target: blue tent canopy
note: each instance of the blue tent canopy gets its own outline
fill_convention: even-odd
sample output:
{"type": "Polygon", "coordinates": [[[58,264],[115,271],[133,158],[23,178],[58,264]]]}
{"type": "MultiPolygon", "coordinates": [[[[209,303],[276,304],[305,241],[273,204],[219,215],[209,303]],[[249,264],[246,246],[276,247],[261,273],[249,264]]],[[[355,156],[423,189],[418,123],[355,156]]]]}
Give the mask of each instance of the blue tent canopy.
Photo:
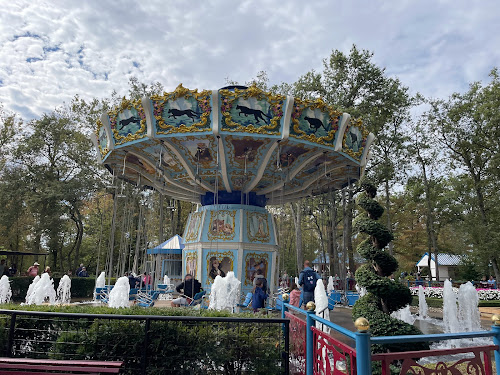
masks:
{"type": "Polygon", "coordinates": [[[182,254],[182,250],[185,246],[184,241],[179,235],[176,235],[171,238],[163,243],[151,249],[148,249],[147,252],[148,255],[159,254],[178,254],[178,255],[182,254]]]}

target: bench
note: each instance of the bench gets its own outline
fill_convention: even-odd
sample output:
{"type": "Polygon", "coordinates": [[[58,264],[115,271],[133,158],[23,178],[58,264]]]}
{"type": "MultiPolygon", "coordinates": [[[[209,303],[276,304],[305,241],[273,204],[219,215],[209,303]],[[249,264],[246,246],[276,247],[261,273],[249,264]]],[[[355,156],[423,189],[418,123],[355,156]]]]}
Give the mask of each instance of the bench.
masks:
{"type": "Polygon", "coordinates": [[[94,375],[103,374],[118,374],[124,362],[114,361],[71,360],[34,359],[22,358],[0,358],[0,374],[5,375],[18,375],[41,374],[55,374],[59,375],[76,374],[94,375]]]}

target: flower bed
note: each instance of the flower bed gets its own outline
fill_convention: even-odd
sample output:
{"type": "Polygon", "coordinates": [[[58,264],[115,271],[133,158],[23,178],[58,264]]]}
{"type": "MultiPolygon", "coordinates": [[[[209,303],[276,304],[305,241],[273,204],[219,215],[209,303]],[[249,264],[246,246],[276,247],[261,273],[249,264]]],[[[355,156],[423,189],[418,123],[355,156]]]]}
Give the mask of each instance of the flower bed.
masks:
{"type": "MultiPolygon", "coordinates": [[[[500,300],[500,289],[477,289],[479,298],[481,300],[500,300]]],[[[423,287],[424,291],[425,298],[443,298],[443,287],[423,287]]],[[[419,287],[412,287],[410,288],[412,295],[418,296],[419,287]]],[[[453,290],[457,295],[459,288],[454,287],[453,290]]]]}

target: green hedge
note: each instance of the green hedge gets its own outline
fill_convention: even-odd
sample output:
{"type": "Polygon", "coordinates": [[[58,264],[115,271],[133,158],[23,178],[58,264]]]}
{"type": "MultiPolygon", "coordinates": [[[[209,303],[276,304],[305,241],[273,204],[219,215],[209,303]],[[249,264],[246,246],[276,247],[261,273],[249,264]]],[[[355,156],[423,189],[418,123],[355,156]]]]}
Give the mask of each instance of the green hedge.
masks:
{"type": "MultiPolygon", "coordinates": [[[[261,323],[230,323],[208,322],[151,321],[147,350],[149,366],[147,370],[148,374],[173,373],[178,374],[240,374],[244,373],[271,374],[279,374],[283,371],[281,360],[283,345],[281,324],[265,324],[266,319],[264,315],[261,323]]],[[[81,358],[97,360],[125,360],[125,373],[137,374],[141,367],[141,358],[144,348],[144,321],[95,319],[67,319],[55,318],[44,322],[34,319],[24,319],[19,315],[16,324],[16,340],[29,339],[32,352],[49,353],[49,358],[59,359],[68,358],[81,358]],[[44,339],[38,339],[37,334],[44,339]]],[[[181,308],[171,309],[144,309],[136,307],[128,309],[114,309],[106,307],[84,306],[24,306],[0,305],[1,308],[36,311],[49,311],[81,313],[136,315],[184,316],[229,317],[256,317],[253,313],[232,314],[225,312],[181,308]]],[[[9,320],[0,316],[0,345],[6,345],[9,320]]]]}
{"type": "MultiPolygon", "coordinates": [[[[92,298],[95,285],[95,278],[87,277],[88,278],[78,277],[71,278],[71,298],[92,298]]],[[[32,277],[11,277],[12,300],[17,301],[24,301],[30,284],[31,284],[34,278],[32,277]]],[[[54,277],[54,286],[57,291],[60,279],[59,277],[54,277]]],[[[116,279],[112,278],[112,283],[114,283],[116,279]]]]}

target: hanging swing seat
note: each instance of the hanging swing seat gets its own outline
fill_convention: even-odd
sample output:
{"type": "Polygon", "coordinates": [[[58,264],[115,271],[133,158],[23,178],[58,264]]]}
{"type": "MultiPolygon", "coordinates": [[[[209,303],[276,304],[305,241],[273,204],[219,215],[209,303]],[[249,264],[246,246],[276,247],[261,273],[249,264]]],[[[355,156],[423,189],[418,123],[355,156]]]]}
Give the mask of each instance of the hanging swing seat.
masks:
{"type": "Polygon", "coordinates": [[[335,304],[339,304],[341,303],[341,299],[342,293],[341,293],[337,291],[332,291],[329,296],[328,299],[328,307],[329,309],[333,309],[335,305],[335,304]]]}
{"type": "Polygon", "coordinates": [[[247,308],[251,307],[251,303],[253,295],[250,291],[249,293],[247,293],[245,298],[243,302],[236,305],[239,307],[244,309],[247,308]]]}
{"type": "Polygon", "coordinates": [[[109,294],[111,290],[112,290],[114,286],[112,285],[107,285],[104,287],[99,287],[95,289],[95,296],[96,300],[101,302],[104,303],[108,303],[109,298],[109,294]]]}
{"type": "Polygon", "coordinates": [[[152,307],[160,294],[162,294],[158,291],[149,291],[145,292],[140,290],[137,294],[136,300],[136,304],[139,306],[144,307],[152,307]]]}

